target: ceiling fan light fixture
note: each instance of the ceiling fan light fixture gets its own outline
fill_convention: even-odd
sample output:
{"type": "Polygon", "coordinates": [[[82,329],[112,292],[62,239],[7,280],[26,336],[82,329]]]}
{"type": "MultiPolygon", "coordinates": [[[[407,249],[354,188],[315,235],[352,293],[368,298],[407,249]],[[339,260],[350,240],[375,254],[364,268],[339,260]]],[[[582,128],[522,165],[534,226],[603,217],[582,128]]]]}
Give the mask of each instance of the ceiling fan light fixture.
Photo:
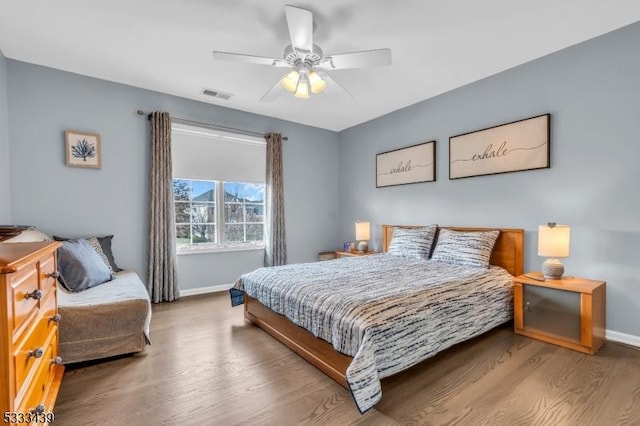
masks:
{"type": "Polygon", "coordinates": [[[281,83],[285,90],[291,92],[295,92],[297,88],[300,77],[300,73],[295,69],[290,72],[284,77],[282,78],[281,83]]]}
{"type": "Polygon", "coordinates": [[[306,99],[310,98],[309,97],[309,81],[306,75],[302,75],[298,82],[294,96],[297,98],[306,99]]]}
{"type": "Polygon", "coordinates": [[[326,81],[322,77],[322,76],[315,71],[311,71],[308,76],[311,88],[311,92],[314,94],[318,94],[323,92],[326,86],[326,81]]]}
{"type": "Polygon", "coordinates": [[[298,98],[308,99],[311,94],[323,93],[329,83],[329,92],[337,92],[333,88],[351,97],[354,96],[329,76],[329,71],[391,65],[391,50],[387,48],[357,51],[325,56],[321,48],[313,42],[314,23],[313,14],[310,10],[290,5],[284,5],[285,16],[289,37],[291,43],[285,47],[282,59],[221,51],[213,51],[213,59],[220,60],[262,65],[287,69],[287,74],[283,76],[260,98],[260,102],[269,102],[274,100],[282,93],[282,88],[298,98]]]}

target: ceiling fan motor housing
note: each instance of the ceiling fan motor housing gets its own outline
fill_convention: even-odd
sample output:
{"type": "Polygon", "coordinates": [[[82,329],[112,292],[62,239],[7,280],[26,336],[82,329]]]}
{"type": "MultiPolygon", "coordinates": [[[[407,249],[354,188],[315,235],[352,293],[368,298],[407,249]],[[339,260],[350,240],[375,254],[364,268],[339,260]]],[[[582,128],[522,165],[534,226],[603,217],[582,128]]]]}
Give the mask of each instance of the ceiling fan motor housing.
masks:
{"type": "Polygon", "coordinates": [[[320,47],[313,43],[313,50],[310,52],[307,51],[294,49],[290,44],[285,48],[283,56],[285,60],[293,67],[297,66],[300,62],[305,63],[309,66],[313,66],[318,64],[323,57],[323,53],[320,47]]]}

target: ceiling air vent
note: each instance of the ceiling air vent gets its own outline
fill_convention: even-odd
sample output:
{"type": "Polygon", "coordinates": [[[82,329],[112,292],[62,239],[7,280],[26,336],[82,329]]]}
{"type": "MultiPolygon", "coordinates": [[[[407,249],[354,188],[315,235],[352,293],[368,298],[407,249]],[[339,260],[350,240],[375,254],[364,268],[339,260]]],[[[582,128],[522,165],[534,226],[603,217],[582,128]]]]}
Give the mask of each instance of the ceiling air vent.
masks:
{"type": "Polygon", "coordinates": [[[224,100],[226,100],[230,99],[233,95],[229,93],[223,92],[218,90],[208,89],[203,89],[203,94],[209,96],[224,100]]]}

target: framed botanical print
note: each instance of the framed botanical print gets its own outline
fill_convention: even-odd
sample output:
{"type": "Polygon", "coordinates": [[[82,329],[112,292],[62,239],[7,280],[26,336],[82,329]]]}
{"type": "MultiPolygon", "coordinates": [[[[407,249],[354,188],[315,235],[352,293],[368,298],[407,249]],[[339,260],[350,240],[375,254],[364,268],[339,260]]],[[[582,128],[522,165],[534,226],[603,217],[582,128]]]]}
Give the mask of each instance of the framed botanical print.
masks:
{"type": "Polygon", "coordinates": [[[101,153],[100,134],[70,130],[65,130],[66,165],[70,167],[75,167],[94,168],[99,169],[101,166],[101,153]]]}

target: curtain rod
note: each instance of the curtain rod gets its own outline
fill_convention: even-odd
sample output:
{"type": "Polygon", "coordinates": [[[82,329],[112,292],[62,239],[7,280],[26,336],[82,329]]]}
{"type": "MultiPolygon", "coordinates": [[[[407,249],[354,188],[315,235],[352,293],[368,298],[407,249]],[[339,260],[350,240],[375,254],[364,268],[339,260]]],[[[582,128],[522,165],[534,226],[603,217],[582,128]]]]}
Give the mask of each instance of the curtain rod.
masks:
{"type": "MultiPolygon", "coordinates": [[[[266,134],[245,130],[229,127],[208,123],[206,123],[190,120],[175,117],[171,117],[171,120],[176,122],[180,124],[193,125],[200,127],[211,128],[209,129],[217,130],[233,132],[243,134],[250,136],[259,137],[264,137],[269,136],[266,134]]],[[[136,113],[141,116],[146,115],[149,120],[152,114],[139,109],[136,113]]],[[[283,141],[287,141],[289,137],[283,136],[282,139],[283,141]]]]}

